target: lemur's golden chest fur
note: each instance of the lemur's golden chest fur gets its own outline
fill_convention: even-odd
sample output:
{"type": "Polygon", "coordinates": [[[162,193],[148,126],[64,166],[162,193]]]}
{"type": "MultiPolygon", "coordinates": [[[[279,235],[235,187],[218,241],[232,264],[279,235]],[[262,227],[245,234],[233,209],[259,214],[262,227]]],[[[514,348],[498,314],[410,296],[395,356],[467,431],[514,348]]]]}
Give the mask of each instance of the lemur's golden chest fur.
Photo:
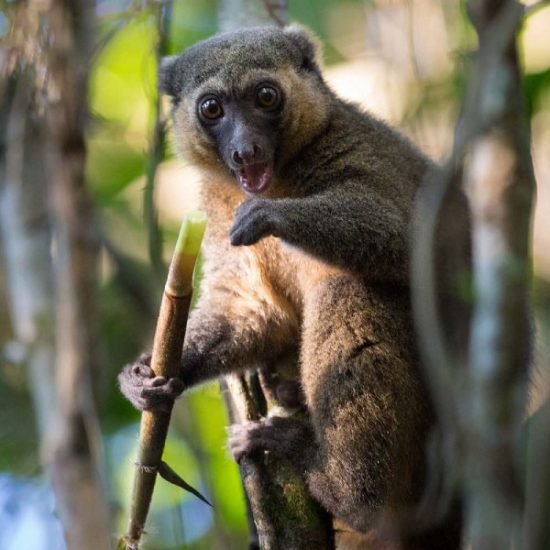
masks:
{"type": "Polygon", "coordinates": [[[239,297],[242,302],[243,312],[248,307],[256,307],[259,301],[271,304],[273,308],[277,308],[287,316],[289,324],[295,328],[297,337],[299,336],[299,325],[302,314],[304,295],[321,282],[334,277],[349,276],[349,272],[325,262],[309,254],[274,237],[268,237],[249,247],[231,247],[227,237],[234,220],[233,216],[236,209],[247,197],[232,180],[219,178],[205,178],[202,184],[200,206],[208,215],[209,223],[204,243],[203,254],[205,259],[204,270],[204,277],[208,280],[216,279],[215,274],[220,268],[227,274],[229,264],[234,264],[234,269],[230,270],[233,276],[217,282],[227,287],[225,291],[239,297]]]}
{"type": "MultiPolygon", "coordinates": [[[[296,247],[289,245],[274,237],[267,237],[250,247],[234,247],[229,244],[227,236],[233,221],[233,213],[247,197],[232,180],[220,178],[205,178],[201,190],[201,206],[208,214],[209,223],[203,247],[203,291],[209,294],[211,300],[219,301],[220,307],[226,307],[230,301],[231,315],[239,316],[247,324],[249,329],[261,332],[270,321],[272,331],[279,332],[275,339],[286,343],[288,350],[281,346],[281,353],[300,351],[302,384],[308,405],[319,399],[317,393],[319,377],[323,374],[323,366],[308,356],[316,351],[301,345],[304,334],[317,329],[304,319],[304,308],[308,299],[312,300],[318,289],[322,290],[331,282],[354,280],[361,286],[360,277],[341,268],[328,264],[296,247]]],[[[375,339],[384,338],[372,333],[372,323],[364,323],[363,327],[354,330],[354,337],[375,339]]],[[[370,316],[366,305],[358,302],[356,307],[363,310],[362,315],[370,316]]]]}

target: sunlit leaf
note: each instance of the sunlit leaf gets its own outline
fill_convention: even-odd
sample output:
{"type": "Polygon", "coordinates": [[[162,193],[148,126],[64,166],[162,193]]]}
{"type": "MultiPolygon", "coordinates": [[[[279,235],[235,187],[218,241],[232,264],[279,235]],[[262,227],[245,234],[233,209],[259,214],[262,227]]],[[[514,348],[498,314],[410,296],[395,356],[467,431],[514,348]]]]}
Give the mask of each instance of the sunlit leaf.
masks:
{"type": "Polygon", "coordinates": [[[102,51],[92,71],[90,81],[90,91],[91,111],[106,119],[125,123],[128,131],[142,133],[147,129],[150,97],[156,85],[156,69],[153,53],[155,41],[154,21],[150,15],[145,15],[121,29],[102,51]]]}

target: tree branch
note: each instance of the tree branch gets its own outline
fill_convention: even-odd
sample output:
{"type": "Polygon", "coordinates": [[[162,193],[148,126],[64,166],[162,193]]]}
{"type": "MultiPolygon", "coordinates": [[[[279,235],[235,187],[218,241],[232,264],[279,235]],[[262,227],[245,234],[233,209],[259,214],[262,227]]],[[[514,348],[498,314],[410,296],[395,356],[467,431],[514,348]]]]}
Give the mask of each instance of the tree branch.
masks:
{"type": "MultiPolygon", "coordinates": [[[[311,498],[303,481],[291,467],[282,460],[264,453],[258,457],[244,458],[240,464],[241,475],[250,504],[258,536],[259,546],[262,550],[282,550],[288,548],[308,548],[322,550],[330,550],[334,545],[331,519],[311,498]]],[[[249,384],[243,375],[233,375],[226,377],[231,409],[236,415],[235,422],[241,422],[261,419],[259,408],[255,402],[249,384]]],[[[281,405],[272,401],[272,408],[281,405]]]]}
{"type": "Polygon", "coordinates": [[[50,257],[51,233],[47,209],[48,183],[41,181],[42,175],[41,171],[46,162],[46,152],[43,145],[48,141],[44,120],[36,115],[27,115],[33,108],[33,93],[35,74],[31,68],[9,77],[4,66],[0,70],[0,111],[0,149],[3,153],[0,157],[0,237],[6,274],[9,308],[15,337],[26,349],[26,360],[38,427],[42,442],[51,428],[54,419],[55,387],[55,343],[50,321],[53,317],[53,282],[50,257]]]}
{"type": "Polygon", "coordinates": [[[525,17],[528,17],[540,10],[550,6],[550,0],[539,0],[537,1],[532,4],[525,7],[525,17]]]}
{"type": "Polygon", "coordinates": [[[280,27],[284,27],[288,22],[288,4],[287,0],[264,0],[264,5],[267,13],[274,23],[280,27]]]}
{"type": "Polygon", "coordinates": [[[471,0],[468,5],[470,15],[479,35],[479,50],[471,70],[463,112],[458,128],[453,155],[442,172],[419,195],[413,263],[414,301],[422,346],[436,403],[444,425],[457,433],[458,441],[467,442],[466,474],[468,501],[467,532],[474,549],[506,548],[510,544],[512,527],[520,518],[522,510],[522,492],[517,463],[517,434],[523,417],[526,398],[526,370],[530,346],[528,312],[529,260],[529,235],[534,183],[531,161],[529,129],[523,107],[521,81],[515,44],[516,34],[522,20],[523,7],[513,0],[471,0]],[[473,266],[475,299],[467,369],[461,368],[446,347],[438,316],[434,254],[436,224],[444,197],[461,179],[465,187],[472,217],[473,266]]]}
{"type": "Polygon", "coordinates": [[[84,179],[85,145],[84,129],[87,119],[87,79],[94,23],[94,4],[85,0],[65,4],[62,0],[53,0],[47,14],[49,41],[47,53],[48,84],[55,93],[48,105],[47,118],[51,142],[51,170],[52,192],[51,216],[56,255],[54,259],[56,331],[56,375],[59,418],[50,437],[50,448],[53,486],[58,497],[58,508],[69,548],[109,548],[111,532],[108,517],[108,506],[100,484],[96,460],[100,438],[92,391],[93,380],[97,377],[97,241],[91,200],[84,179]]]}
{"type": "Polygon", "coordinates": [[[471,138],[464,164],[464,181],[471,208],[473,229],[473,263],[475,302],[471,331],[469,368],[471,400],[468,435],[469,445],[468,476],[470,492],[467,529],[474,549],[498,549],[510,544],[511,530],[522,514],[523,494],[517,457],[517,439],[526,406],[527,366],[530,354],[529,291],[530,271],[529,248],[531,215],[535,185],[530,153],[530,134],[523,103],[521,78],[515,42],[523,11],[521,5],[511,0],[470,0],[469,12],[479,36],[480,47],[473,73],[470,113],[481,123],[481,131],[471,138]]]}
{"type": "MultiPolygon", "coordinates": [[[[156,176],[158,167],[162,161],[166,144],[166,133],[167,121],[163,113],[161,93],[155,88],[152,110],[153,126],[146,172],[146,182],[143,199],[143,207],[146,226],[148,230],[149,246],[149,255],[152,266],[159,280],[163,280],[165,276],[165,268],[162,256],[162,233],[159,225],[154,194],[156,176]]],[[[172,0],[163,0],[152,3],[157,26],[157,38],[155,54],[157,66],[160,66],[162,58],[168,54],[169,34],[172,10],[172,0]]]]}
{"type": "MultiPolygon", "coordinates": [[[[512,527],[521,515],[522,495],[516,459],[516,439],[523,415],[526,396],[526,368],[529,352],[528,292],[529,276],[529,233],[534,183],[529,147],[529,132],[523,107],[515,41],[516,33],[522,19],[523,9],[517,2],[505,0],[473,0],[468,4],[470,16],[479,34],[479,50],[470,75],[465,105],[452,159],[444,172],[438,196],[442,196],[453,180],[453,175],[461,172],[472,214],[473,262],[475,300],[471,332],[468,368],[463,374],[466,387],[462,386],[444,351],[430,354],[430,372],[435,375],[434,357],[443,358],[446,372],[438,374],[434,385],[436,400],[449,415],[460,419],[461,440],[467,441],[467,473],[468,504],[467,531],[474,549],[506,548],[510,543],[512,527]],[[446,406],[443,402],[447,390],[453,395],[446,406]],[[464,403],[460,412],[457,397],[464,403]]],[[[432,246],[435,214],[431,214],[426,236],[417,248],[415,281],[419,283],[422,272],[420,251],[430,260],[426,247],[432,246]]],[[[433,299],[427,314],[431,329],[437,321],[433,299]]],[[[426,309],[417,297],[414,304],[424,308],[423,339],[426,347],[426,309]]]]}

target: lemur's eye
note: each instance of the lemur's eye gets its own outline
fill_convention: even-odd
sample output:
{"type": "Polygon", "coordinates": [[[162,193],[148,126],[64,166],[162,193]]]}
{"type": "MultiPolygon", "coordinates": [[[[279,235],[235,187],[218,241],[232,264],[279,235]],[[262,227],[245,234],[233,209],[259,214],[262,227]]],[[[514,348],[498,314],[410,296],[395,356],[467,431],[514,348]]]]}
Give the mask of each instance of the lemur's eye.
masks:
{"type": "Polygon", "coordinates": [[[217,99],[213,98],[209,98],[200,103],[200,114],[206,119],[210,120],[214,120],[220,118],[224,113],[221,104],[217,99]]]}
{"type": "Polygon", "coordinates": [[[256,99],[258,106],[265,109],[273,109],[279,105],[280,101],[280,96],[279,91],[275,88],[271,86],[264,85],[257,90],[256,99]]]}

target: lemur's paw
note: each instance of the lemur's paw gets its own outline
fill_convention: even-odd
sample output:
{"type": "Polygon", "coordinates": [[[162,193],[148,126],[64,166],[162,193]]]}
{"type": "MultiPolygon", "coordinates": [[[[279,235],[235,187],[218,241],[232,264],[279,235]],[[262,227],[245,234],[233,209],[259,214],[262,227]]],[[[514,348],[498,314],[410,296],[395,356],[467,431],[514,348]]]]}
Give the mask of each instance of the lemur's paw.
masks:
{"type": "Polygon", "coordinates": [[[252,198],[244,201],[237,209],[235,213],[235,220],[230,232],[230,241],[233,246],[248,246],[254,244],[264,237],[272,235],[278,236],[279,220],[274,200],[266,199],[252,198]]]}
{"type": "Polygon", "coordinates": [[[167,379],[161,376],[156,376],[150,366],[151,354],[143,354],[132,364],[126,365],[118,377],[119,384],[122,394],[139,410],[168,410],[175,399],[180,395],[183,390],[183,384],[181,380],[177,378],[171,378],[167,379]]]}
{"type": "Polygon", "coordinates": [[[250,421],[240,424],[235,424],[229,427],[228,432],[229,432],[228,445],[229,450],[235,460],[239,462],[245,457],[251,456],[265,450],[265,446],[263,441],[265,424],[264,421],[250,421]]]}
{"type": "Polygon", "coordinates": [[[280,457],[292,458],[298,448],[315,448],[313,432],[309,422],[289,417],[279,417],[275,416],[257,421],[250,421],[230,426],[229,430],[228,448],[235,459],[238,463],[243,457],[256,455],[264,451],[268,451],[280,457]]]}

